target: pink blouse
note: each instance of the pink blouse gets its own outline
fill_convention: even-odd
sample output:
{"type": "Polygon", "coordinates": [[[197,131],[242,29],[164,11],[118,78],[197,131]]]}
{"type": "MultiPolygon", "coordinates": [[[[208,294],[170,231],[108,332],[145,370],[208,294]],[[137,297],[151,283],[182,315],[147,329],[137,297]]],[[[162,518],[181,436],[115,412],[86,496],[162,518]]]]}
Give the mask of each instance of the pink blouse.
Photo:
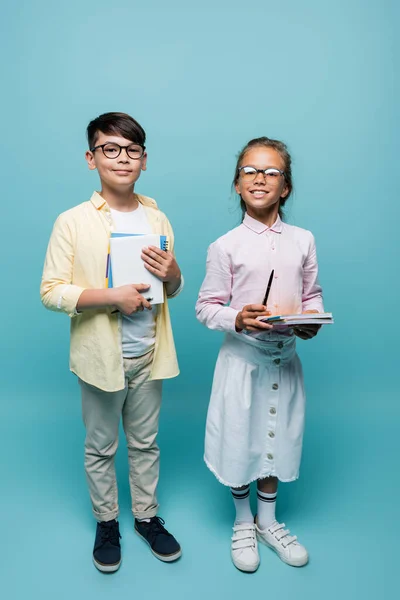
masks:
{"type": "Polygon", "coordinates": [[[272,314],[284,314],[299,313],[309,310],[323,311],[322,290],[318,280],[318,268],[315,243],[312,233],[304,229],[284,223],[279,217],[271,228],[246,214],[242,224],[221,237],[209,246],[205,278],[201,287],[196,305],[196,313],[198,320],[211,329],[230,332],[235,330],[235,321],[237,313],[247,304],[262,304],[271,270],[275,271],[267,306],[272,314]]]}

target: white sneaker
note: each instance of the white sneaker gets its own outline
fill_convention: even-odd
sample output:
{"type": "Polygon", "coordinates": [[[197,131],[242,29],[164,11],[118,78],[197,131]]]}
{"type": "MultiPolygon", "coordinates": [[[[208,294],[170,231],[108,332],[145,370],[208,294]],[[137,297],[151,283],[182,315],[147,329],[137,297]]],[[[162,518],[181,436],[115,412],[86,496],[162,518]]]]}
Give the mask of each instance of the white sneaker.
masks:
{"type": "Polygon", "coordinates": [[[256,527],[254,523],[247,523],[243,524],[234,525],[231,548],[231,555],[233,563],[239,570],[247,572],[252,572],[256,571],[260,563],[260,561],[256,536],[256,527]]]}
{"type": "Polygon", "coordinates": [[[299,567],[303,566],[308,563],[309,557],[306,548],[299,543],[296,536],[291,536],[289,530],[285,530],[285,524],[275,521],[270,526],[263,530],[260,529],[256,522],[257,539],[271,548],[277,553],[281,560],[289,565],[299,567]]]}

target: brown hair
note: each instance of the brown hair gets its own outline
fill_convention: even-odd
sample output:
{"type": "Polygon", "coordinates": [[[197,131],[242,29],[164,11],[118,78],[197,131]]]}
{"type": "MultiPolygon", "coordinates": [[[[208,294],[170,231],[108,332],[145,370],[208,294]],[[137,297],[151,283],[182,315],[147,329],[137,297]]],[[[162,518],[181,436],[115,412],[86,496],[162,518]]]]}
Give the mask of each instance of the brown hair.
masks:
{"type": "MultiPolygon", "coordinates": [[[[289,191],[286,197],[280,199],[279,208],[279,215],[282,219],[283,215],[282,208],[291,194],[293,189],[291,162],[291,157],[287,147],[283,142],[269,138],[264,136],[265,137],[256,138],[249,141],[238,155],[232,187],[234,189],[239,179],[239,168],[246,153],[251,149],[258,147],[264,147],[271,148],[277,151],[283,160],[285,165],[284,169],[286,184],[289,191]]],[[[246,210],[246,206],[242,198],[240,196],[240,205],[244,216],[246,210]]]]}
{"type": "Polygon", "coordinates": [[[125,113],[109,112],[101,115],[90,122],[87,128],[87,137],[89,146],[89,150],[95,146],[98,134],[99,131],[105,134],[111,134],[118,135],[131,141],[145,148],[146,135],[144,130],[138,122],[129,115],[125,113]]]}

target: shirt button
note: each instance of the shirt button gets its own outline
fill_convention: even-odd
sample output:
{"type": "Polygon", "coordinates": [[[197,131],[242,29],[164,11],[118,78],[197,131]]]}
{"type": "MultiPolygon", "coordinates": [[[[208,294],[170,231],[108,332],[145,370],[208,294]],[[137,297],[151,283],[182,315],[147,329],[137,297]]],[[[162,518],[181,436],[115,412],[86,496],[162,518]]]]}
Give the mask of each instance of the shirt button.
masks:
{"type": "Polygon", "coordinates": [[[270,431],[269,430],[268,435],[270,438],[274,438],[275,437],[275,433],[272,431],[270,431]]]}
{"type": "Polygon", "coordinates": [[[275,415],[276,413],[276,409],[275,407],[271,407],[269,412],[270,412],[271,415],[275,415]]]}
{"type": "Polygon", "coordinates": [[[280,349],[284,348],[283,347],[283,342],[278,342],[277,347],[280,349]]]}
{"type": "Polygon", "coordinates": [[[267,457],[270,461],[271,460],[273,459],[273,455],[269,453],[268,452],[267,457]]]}
{"type": "Polygon", "coordinates": [[[274,363],[277,365],[279,365],[281,361],[282,360],[278,358],[274,360],[274,363]]]}
{"type": "Polygon", "coordinates": [[[277,390],[279,387],[280,386],[276,383],[275,382],[272,386],[273,391],[274,390],[277,390]]]}

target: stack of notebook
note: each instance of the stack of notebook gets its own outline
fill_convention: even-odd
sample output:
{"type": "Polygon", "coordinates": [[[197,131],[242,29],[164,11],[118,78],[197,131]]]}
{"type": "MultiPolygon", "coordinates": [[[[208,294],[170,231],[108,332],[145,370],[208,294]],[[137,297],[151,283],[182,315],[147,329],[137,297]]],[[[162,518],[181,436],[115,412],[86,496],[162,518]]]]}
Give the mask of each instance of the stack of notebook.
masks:
{"type": "Polygon", "coordinates": [[[258,320],[274,325],[296,326],[309,324],[322,325],[335,323],[331,313],[304,313],[302,314],[280,315],[276,315],[268,317],[263,317],[258,320]]]}

